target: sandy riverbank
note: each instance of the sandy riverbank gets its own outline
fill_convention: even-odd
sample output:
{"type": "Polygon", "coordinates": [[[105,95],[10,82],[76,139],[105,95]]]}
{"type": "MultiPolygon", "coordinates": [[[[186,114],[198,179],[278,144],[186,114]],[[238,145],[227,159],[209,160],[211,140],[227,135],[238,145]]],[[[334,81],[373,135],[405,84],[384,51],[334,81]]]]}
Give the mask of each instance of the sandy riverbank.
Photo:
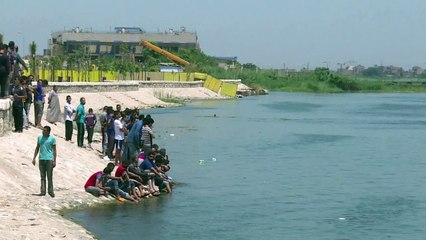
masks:
{"type": "MultiPolygon", "coordinates": [[[[87,179],[92,173],[103,169],[107,162],[101,159],[98,152],[101,148],[99,143],[93,143],[94,150],[82,149],[77,147],[76,143],[72,144],[64,140],[64,124],[50,125],[43,119],[42,124],[51,126],[53,135],[57,138],[57,148],[58,152],[57,165],[54,171],[54,184],[56,197],[51,199],[48,195],[40,198],[31,194],[39,193],[40,181],[38,166],[33,166],[31,162],[36,144],[36,137],[41,134],[41,130],[33,127],[21,133],[9,133],[2,137],[0,143],[0,149],[2,149],[2,156],[0,160],[0,178],[4,181],[0,186],[1,193],[0,198],[0,239],[94,239],[91,235],[82,227],[60,216],[59,210],[84,205],[90,205],[109,200],[103,197],[96,198],[84,192],[83,186],[87,179]]],[[[97,111],[106,105],[114,106],[121,103],[123,107],[135,108],[133,107],[146,108],[173,105],[160,101],[156,96],[169,96],[187,99],[199,99],[222,98],[221,96],[205,88],[176,88],[148,89],[131,92],[112,92],[59,94],[62,108],[66,95],[72,95],[73,105],[77,106],[81,97],[86,97],[86,108],[92,108],[97,111]]],[[[33,111],[31,108],[30,121],[34,122],[33,111]]],[[[77,140],[74,131],[73,141],[77,140]]]]}

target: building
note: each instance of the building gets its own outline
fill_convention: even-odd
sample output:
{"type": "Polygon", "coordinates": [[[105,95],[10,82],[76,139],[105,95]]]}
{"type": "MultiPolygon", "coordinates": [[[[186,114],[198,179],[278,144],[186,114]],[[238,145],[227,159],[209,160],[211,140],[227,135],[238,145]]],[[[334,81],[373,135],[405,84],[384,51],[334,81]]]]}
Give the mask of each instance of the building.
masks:
{"type": "Polygon", "coordinates": [[[214,57],[218,62],[219,67],[220,67],[226,70],[235,68],[236,66],[237,61],[237,57],[235,56],[233,57],[214,57]]]}
{"type": "Polygon", "coordinates": [[[76,27],[69,31],[63,31],[53,32],[49,41],[48,49],[45,50],[45,55],[53,56],[63,54],[73,53],[82,46],[86,46],[92,59],[101,56],[111,56],[120,57],[123,51],[123,46],[128,48],[126,53],[134,54],[135,61],[142,60],[142,52],[143,46],[138,45],[141,39],[154,43],[161,48],[168,51],[176,51],[180,48],[199,48],[198,38],[196,32],[187,32],[183,26],[178,32],[171,29],[165,32],[151,33],[145,32],[142,28],[136,27],[115,27],[114,31],[104,32],[94,32],[90,30],[86,30],[76,27]]]}
{"type": "Polygon", "coordinates": [[[183,72],[183,67],[173,63],[160,63],[160,72],[172,72],[174,73],[183,72]]]}

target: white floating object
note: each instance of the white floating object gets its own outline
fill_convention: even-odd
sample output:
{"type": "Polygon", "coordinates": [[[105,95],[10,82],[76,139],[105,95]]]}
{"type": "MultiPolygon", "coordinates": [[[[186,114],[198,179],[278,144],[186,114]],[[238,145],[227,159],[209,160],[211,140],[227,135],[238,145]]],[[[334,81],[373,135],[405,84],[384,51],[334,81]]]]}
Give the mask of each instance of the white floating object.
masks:
{"type": "Polygon", "coordinates": [[[346,220],[346,218],[342,217],[340,217],[339,220],[346,220]]]}
{"type": "Polygon", "coordinates": [[[214,157],[212,159],[212,161],[216,162],[214,161],[218,160],[214,157]]]}
{"type": "Polygon", "coordinates": [[[172,133],[169,135],[172,136],[172,137],[176,135],[172,133]]]}

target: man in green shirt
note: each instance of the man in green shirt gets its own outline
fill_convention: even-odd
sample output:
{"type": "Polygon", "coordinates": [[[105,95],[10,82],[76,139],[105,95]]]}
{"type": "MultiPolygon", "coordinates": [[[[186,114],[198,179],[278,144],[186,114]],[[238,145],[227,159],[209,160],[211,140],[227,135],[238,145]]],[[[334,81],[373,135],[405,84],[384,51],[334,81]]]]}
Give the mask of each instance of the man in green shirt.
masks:
{"type": "Polygon", "coordinates": [[[46,193],[46,176],[48,183],[48,193],[52,198],[56,196],[55,195],[53,189],[53,178],[52,180],[53,173],[53,169],[56,165],[56,158],[57,154],[56,149],[56,138],[50,135],[51,129],[49,126],[44,126],[43,129],[42,135],[37,138],[37,144],[32,162],[34,166],[36,163],[36,157],[39,152],[39,167],[41,179],[41,185],[40,192],[39,196],[44,196],[46,193]]]}
{"type": "Polygon", "coordinates": [[[86,101],[84,97],[81,97],[80,99],[80,103],[77,108],[76,113],[75,120],[77,124],[77,143],[78,147],[83,147],[84,136],[85,130],[85,119],[86,117],[85,106],[86,101]]]}

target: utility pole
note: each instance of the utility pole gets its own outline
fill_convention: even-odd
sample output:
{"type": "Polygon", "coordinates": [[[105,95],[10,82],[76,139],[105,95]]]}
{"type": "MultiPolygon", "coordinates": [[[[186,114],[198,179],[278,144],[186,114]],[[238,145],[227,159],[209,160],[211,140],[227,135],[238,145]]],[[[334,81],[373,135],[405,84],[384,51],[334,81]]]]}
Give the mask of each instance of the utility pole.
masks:
{"type": "Polygon", "coordinates": [[[345,65],[345,63],[337,63],[337,65],[340,65],[340,70],[339,70],[341,74],[343,71],[343,65],[345,65]]]}

